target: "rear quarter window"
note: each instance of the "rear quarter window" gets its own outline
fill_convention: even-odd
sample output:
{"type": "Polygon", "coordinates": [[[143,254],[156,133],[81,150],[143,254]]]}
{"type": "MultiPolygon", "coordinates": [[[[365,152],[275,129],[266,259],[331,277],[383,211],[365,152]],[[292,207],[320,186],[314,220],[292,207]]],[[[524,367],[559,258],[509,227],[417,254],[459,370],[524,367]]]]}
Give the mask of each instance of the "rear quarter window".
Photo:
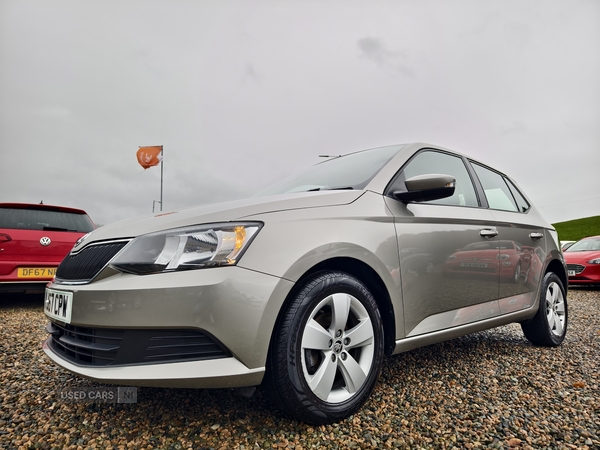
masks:
{"type": "Polygon", "coordinates": [[[510,187],[512,183],[499,173],[491,170],[476,163],[472,162],[472,166],[484,190],[485,196],[487,200],[489,208],[498,210],[514,212],[524,212],[529,209],[529,205],[514,186],[510,187]],[[517,192],[519,194],[518,199],[514,196],[517,192]]]}

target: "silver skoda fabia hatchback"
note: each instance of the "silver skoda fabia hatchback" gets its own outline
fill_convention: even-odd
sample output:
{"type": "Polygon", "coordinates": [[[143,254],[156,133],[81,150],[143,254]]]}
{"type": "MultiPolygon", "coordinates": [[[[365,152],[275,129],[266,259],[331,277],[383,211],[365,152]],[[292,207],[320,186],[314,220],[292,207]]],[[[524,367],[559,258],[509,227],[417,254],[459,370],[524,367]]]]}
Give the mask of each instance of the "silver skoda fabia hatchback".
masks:
{"type": "Polygon", "coordinates": [[[69,371],[100,382],[139,386],[221,388],[263,385],[278,409],[300,420],[315,424],[335,422],[357,411],[368,398],[377,381],[384,356],[512,322],[520,322],[526,338],[537,346],[558,346],[564,339],[568,322],[566,269],[555,230],[545,221],[511,178],[466,156],[428,144],[407,144],[371,149],[329,159],[250,198],[227,203],[198,206],[103,226],[81,239],[63,261],[45,294],[45,312],[50,320],[44,350],[52,360],[69,371]]]}

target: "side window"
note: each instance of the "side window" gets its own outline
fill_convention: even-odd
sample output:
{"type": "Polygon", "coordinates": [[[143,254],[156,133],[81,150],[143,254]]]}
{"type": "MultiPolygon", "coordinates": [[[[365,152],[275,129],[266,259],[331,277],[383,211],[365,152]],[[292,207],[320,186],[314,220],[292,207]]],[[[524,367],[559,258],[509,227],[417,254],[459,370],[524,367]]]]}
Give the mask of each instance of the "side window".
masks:
{"type": "Polygon", "coordinates": [[[414,176],[428,174],[444,174],[453,176],[456,180],[456,187],[453,196],[446,198],[423,203],[433,204],[478,207],[479,205],[473,184],[463,161],[460,157],[434,151],[423,151],[415,156],[404,169],[400,178],[403,184],[403,181],[414,176]]]}
{"type": "Polygon", "coordinates": [[[508,179],[506,179],[507,184],[517,204],[519,212],[526,212],[530,209],[530,205],[527,201],[512,182],[508,179]]]}
{"type": "Polygon", "coordinates": [[[512,194],[504,178],[498,173],[490,170],[477,164],[473,163],[472,165],[482,185],[490,208],[494,209],[515,212],[519,211],[512,194]]]}

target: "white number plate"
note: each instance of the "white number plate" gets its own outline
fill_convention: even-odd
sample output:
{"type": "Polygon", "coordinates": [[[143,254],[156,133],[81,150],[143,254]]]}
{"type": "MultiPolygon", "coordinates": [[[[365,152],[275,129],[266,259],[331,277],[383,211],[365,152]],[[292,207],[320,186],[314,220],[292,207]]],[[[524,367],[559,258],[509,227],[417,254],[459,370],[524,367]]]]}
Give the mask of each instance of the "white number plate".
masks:
{"type": "Polygon", "coordinates": [[[460,263],[461,267],[481,268],[487,268],[489,264],[485,263],[481,263],[471,262],[469,263],[460,263]]]}
{"type": "Polygon", "coordinates": [[[47,316],[66,323],[70,323],[71,319],[73,298],[73,293],[71,292],[58,291],[50,289],[46,289],[45,294],[44,311],[47,316]]]}
{"type": "Polygon", "coordinates": [[[574,276],[576,275],[576,271],[574,270],[568,270],[568,276],[574,276]]]}

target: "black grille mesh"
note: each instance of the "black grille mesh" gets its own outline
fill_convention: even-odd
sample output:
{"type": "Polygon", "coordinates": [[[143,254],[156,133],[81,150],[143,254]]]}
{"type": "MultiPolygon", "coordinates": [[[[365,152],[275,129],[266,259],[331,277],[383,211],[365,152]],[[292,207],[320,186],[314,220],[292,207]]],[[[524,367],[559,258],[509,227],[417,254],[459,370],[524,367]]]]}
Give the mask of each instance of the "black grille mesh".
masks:
{"type": "Polygon", "coordinates": [[[77,254],[69,254],[61,263],[57,268],[56,277],[58,281],[87,281],[93,279],[98,273],[128,242],[125,241],[94,245],[85,248],[77,254]]]}
{"type": "Polygon", "coordinates": [[[55,352],[62,355],[66,359],[79,365],[102,366],[109,365],[113,363],[117,355],[123,336],[123,330],[96,330],[91,328],[68,325],[62,326],[51,322],[46,326],[46,331],[51,334],[51,338],[50,345],[55,352]]]}
{"type": "Polygon", "coordinates": [[[584,265],[574,264],[567,264],[567,269],[570,270],[574,270],[576,274],[578,274],[582,273],[585,268],[585,266],[584,265]]]}
{"type": "Polygon", "coordinates": [[[45,329],[51,336],[48,342],[50,346],[55,352],[71,362],[85,366],[112,366],[137,364],[160,363],[222,358],[230,356],[229,352],[208,335],[197,330],[185,329],[116,329],[85,327],[50,322],[45,329]]]}

